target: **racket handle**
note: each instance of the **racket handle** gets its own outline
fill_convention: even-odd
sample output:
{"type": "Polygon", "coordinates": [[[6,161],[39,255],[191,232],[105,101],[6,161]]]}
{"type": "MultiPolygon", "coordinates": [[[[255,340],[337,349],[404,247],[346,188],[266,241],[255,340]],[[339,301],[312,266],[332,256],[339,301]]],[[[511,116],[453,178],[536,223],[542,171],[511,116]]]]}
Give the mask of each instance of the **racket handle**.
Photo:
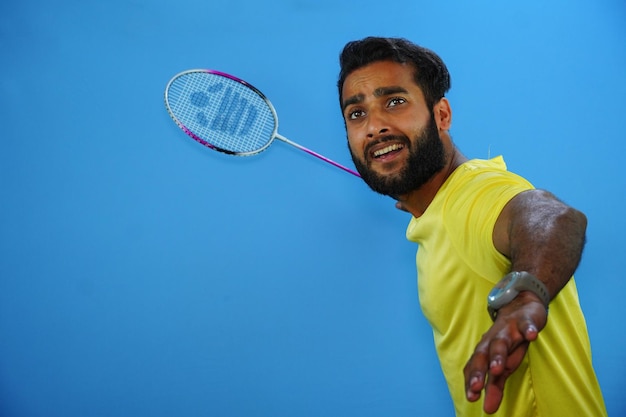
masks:
{"type": "Polygon", "coordinates": [[[276,134],[276,138],[281,140],[303,151],[328,163],[349,173],[360,178],[361,177],[359,173],[336,162],[318,153],[307,148],[292,141],[281,135],[276,134]]]}

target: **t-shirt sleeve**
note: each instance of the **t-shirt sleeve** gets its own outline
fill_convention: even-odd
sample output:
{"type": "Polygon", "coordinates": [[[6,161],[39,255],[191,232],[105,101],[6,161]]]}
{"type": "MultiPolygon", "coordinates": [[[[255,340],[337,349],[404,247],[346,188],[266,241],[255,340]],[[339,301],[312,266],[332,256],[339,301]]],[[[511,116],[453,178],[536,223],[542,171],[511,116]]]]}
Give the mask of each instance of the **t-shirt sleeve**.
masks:
{"type": "Polygon", "coordinates": [[[468,174],[464,180],[458,183],[444,206],[445,216],[445,225],[459,253],[467,257],[464,261],[482,277],[493,277],[495,283],[500,277],[500,270],[510,268],[510,262],[506,257],[499,253],[493,244],[493,229],[500,213],[507,203],[518,194],[533,188],[529,182],[521,177],[508,171],[493,169],[480,169],[468,174]]]}

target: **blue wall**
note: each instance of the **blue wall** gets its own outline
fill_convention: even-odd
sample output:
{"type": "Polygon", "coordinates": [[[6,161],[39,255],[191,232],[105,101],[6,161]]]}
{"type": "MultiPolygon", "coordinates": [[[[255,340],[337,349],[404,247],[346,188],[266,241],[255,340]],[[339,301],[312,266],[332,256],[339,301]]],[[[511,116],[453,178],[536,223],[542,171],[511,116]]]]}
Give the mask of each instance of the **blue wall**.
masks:
{"type": "Polygon", "coordinates": [[[347,41],[369,35],[403,36],[436,50],[447,62],[452,74],[453,138],[469,157],[504,155],[510,168],[582,210],[589,216],[588,245],[576,276],[592,342],[596,369],[611,416],[626,415],[621,386],[625,368],[623,245],[626,177],[623,171],[626,81],[626,7],[623,1],[533,1],[502,5],[486,1],[464,2],[293,0],[261,1],[25,1],[0,4],[0,193],[0,415],[5,416],[431,416],[449,416],[454,413],[432,344],[432,335],[417,303],[413,245],[403,238],[408,215],[395,209],[391,200],[374,194],[357,179],[278,141],[256,158],[233,158],[202,148],[178,130],[163,108],[163,90],[171,75],[189,68],[217,68],[253,83],[271,99],[279,114],[281,134],[351,167],[335,91],[338,52],[347,41]]]}

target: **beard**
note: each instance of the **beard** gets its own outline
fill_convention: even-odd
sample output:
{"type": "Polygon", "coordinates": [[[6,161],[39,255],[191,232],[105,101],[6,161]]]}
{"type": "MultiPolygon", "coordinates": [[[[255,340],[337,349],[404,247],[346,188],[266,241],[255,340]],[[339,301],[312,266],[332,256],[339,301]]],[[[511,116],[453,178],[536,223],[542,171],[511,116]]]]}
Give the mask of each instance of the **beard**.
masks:
{"type": "Polygon", "coordinates": [[[419,188],[429,181],[432,177],[445,167],[446,154],[432,113],[430,120],[425,128],[412,143],[407,136],[389,136],[382,139],[384,141],[400,139],[409,150],[408,158],[403,169],[398,173],[388,175],[380,174],[371,169],[371,162],[367,156],[365,162],[356,156],[349,146],[350,152],[354,165],[364,181],[372,190],[378,193],[396,198],[419,188]]]}

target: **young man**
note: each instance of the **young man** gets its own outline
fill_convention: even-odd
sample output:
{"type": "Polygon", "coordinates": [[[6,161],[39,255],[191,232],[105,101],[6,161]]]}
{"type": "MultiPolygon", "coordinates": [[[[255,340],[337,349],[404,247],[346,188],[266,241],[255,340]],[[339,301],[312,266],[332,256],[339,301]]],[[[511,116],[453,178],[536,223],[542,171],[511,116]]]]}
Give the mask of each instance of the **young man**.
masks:
{"type": "Polygon", "coordinates": [[[485,413],[508,417],[592,417],[607,416],[602,396],[592,365],[590,345],[572,274],[578,266],[585,239],[586,217],[547,192],[535,189],[524,179],[507,171],[502,157],[486,160],[469,160],[455,147],[449,134],[452,118],[451,108],[445,94],[451,86],[447,67],[437,55],[404,39],[388,38],[367,38],[346,44],[340,58],[339,96],[352,158],[364,181],[375,191],[398,200],[397,207],[413,214],[407,230],[407,238],[418,243],[417,262],[419,299],[423,311],[432,326],[437,353],[453,400],[457,416],[481,416],[485,413]],[[484,401],[478,401],[484,390],[484,401]]]}

